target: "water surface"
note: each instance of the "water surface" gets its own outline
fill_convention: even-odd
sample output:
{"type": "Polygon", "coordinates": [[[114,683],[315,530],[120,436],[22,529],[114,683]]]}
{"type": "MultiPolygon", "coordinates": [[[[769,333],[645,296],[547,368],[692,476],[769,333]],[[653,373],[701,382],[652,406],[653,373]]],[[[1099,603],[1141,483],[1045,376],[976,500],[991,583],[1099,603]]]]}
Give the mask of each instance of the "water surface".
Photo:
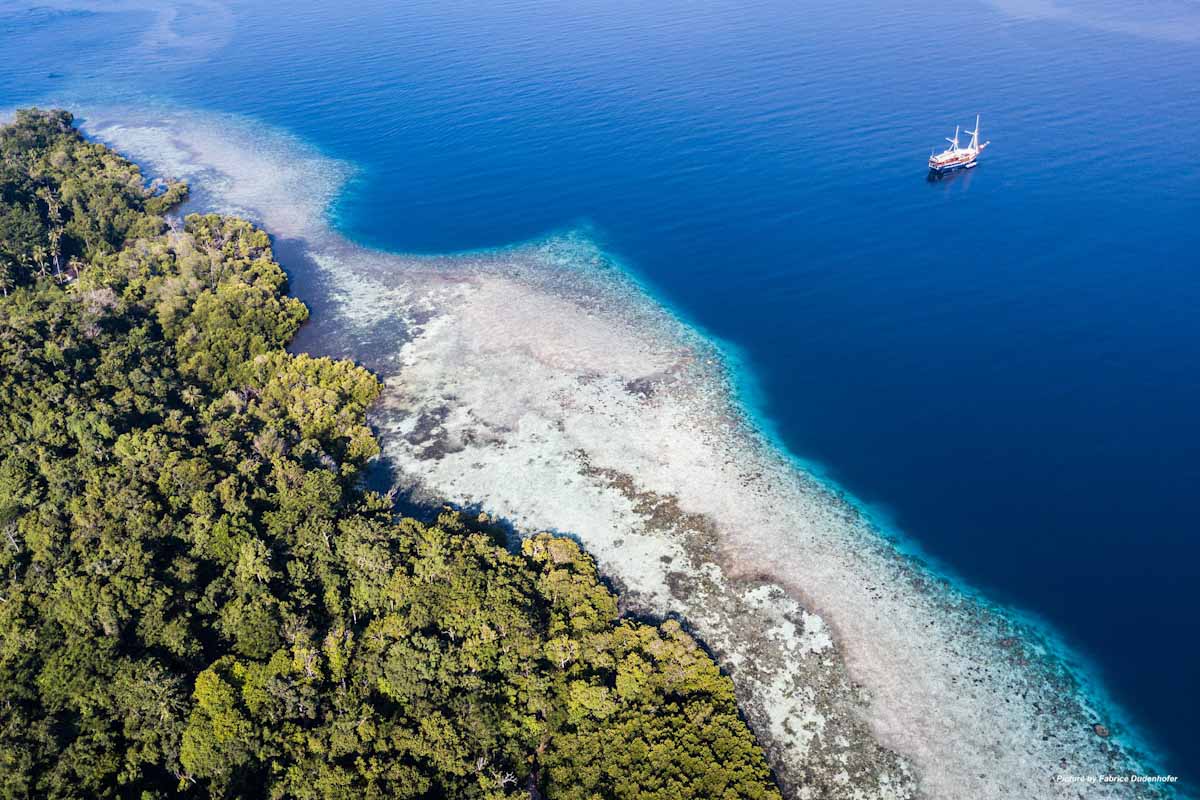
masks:
{"type": "Polygon", "coordinates": [[[1191,723],[1200,713],[1197,601],[1200,462],[1200,276],[1200,157],[1187,140],[1200,125],[1200,25],[1189,5],[1150,1],[1132,15],[1117,4],[847,2],[821,6],[782,2],[467,2],[357,3],[352,14],[308,0],[287,6],[255,2],[154,4],[0,3],[0,106],[64,99],[84,104],[160,102],[243,114],[292,132],[359,170],[331,213],[344,234],[365,244],[412,253],[493,247],[581,225],[686,319],[737,347],[753,383],[755,410],[790,451],[815,463],[952,572],[996,598],[1042,616],[1094,662],[1100,677],[1181,775],[1200,759],[1191,723]],[[931,183],[922,172],[926,150],[979,112],[992,146],[975,172],[931,183]]]}

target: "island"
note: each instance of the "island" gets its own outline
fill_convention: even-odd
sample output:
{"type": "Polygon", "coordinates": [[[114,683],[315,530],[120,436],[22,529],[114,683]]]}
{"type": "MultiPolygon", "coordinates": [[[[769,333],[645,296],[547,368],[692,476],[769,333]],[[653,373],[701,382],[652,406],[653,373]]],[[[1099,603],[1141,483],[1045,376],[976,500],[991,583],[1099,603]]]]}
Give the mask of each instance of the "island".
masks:
{"type": "Polygon", "coordinates": [[[398,516],[390,497],[364,488],[364,469],[381,451],[365,417],[382,390],[374,374],[348,361],[286,351],[309,312],[288,290],[268,234],[243,219],[213,214],[169,215],[189,192],[184,183],[147,179],[137,165],[79,133],[69,112],[29,109],[0,131],[0,723],[0,797],[187,797],[722,798],[779,798],[762,749],[738,710],[732,682],[677,620],[641,621],[623,613],[586,552],[572,539],[540,533],[516,539],[487,516],[444,507],[431,522],[398,516]]]}

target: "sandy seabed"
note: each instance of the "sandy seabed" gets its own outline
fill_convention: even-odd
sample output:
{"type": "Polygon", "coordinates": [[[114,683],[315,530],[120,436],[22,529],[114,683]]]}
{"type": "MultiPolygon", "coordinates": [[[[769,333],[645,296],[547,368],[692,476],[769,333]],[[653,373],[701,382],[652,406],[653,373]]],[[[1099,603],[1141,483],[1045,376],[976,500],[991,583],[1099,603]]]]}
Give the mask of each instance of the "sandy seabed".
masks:
{"type": "Polygon", "coordinates": [[[789,798],[1045,798],[1169,796],[1161,785],[1077,785],[1061,777],[1152,772],[1122,739],[1123,727],[1066,649],[1038,626],[996,607],[899,550],[852,501],[774,447],[758,432],[737,401],[729,360],[720,349],[658,304],[583,234],[566,234],[511,248],[436,257],[403,256],[359,247],[337,235],[326,213],[353,170],[286,135],[238,118],[177,111],[96,110],[83,115],[86,132],[130,155],[153,174],[190,180],[194,208],[246,215],[269,230],[296,292],[314,311],[296,346],[311,352],[355,359],[379,373],[387,388],[372,418],[397,485],[416,501],[448,501],[504,519],[521,531],[551,530],[578,537],[621,592],[623,609],[650,617],[677,616],[707,645],[735,683],[740,701],[789,798]],[[1115,733],[1098,736],[1097,722],[1115,733]]]}

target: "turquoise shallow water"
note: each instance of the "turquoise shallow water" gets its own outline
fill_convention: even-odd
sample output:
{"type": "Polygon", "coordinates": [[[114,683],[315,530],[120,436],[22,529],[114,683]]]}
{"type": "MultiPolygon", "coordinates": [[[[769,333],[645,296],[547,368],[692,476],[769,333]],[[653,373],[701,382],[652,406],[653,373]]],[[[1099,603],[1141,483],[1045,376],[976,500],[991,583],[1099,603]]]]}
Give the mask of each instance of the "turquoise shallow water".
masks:
{"type": "Polygon", "coordinates": [[[756,412],[784,446],[843,486],[946,568],[994,598],[1030,610],[1078,648],[1178,774],[1193,776],[1200,749],[1189,727],[1200,711],[1196,486],[1200,485],[1200,276],[1200,158],[1189,141],[1200,120],[1200,14],[1187,5],[1151,1],[1128,13],[1120,4],[850,2],[818,7],[784,2],[629,2],[359,3],[351,15],[317,3],[215,2],[0,5],[0,106],[61,98],[86,104],[159,102],[242,114],[287,130],[358,169],[331,214],[346,236],[391,250],[437,252],[498,246],[581,225],[671,307],[737,350],[756,412]],[[926,150],[978,112],[992,145],[978,170],[945,181],[925,181],[926,150]]]}

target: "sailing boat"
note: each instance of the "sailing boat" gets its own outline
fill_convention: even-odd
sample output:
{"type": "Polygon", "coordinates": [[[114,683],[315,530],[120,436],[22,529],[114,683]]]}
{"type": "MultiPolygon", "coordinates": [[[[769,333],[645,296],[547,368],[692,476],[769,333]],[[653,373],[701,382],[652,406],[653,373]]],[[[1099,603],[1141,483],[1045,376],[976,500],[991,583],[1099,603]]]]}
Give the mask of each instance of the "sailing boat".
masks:
{"type": "Polygon", "coordinates": [[[959,126],[956,126],[954,137],[945,139],[950,143],[950,147],[938,154],[931,154],[928,164],[931,171],[939,174],[959,169],[967,169],[976,166],[978,155],[989,145],[990,140],[980,144],[978,140],[980,128],[980,116],[977,115],[975,129],[967,132],[971,137],[970,144],[966,147],[961,147],[959,143],[959,126]]]}

